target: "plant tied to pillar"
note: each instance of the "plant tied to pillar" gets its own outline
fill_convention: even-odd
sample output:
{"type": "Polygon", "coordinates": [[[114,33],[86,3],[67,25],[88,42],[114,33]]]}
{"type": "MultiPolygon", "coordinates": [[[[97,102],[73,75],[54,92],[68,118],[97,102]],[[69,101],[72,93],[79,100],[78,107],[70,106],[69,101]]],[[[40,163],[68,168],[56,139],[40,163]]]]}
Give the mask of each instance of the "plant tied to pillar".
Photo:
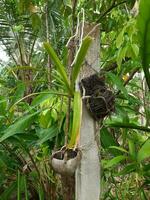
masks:
{"type": "MultiPolygon", "coordinates": [[[[64,66],[63,65],[52,47],[49,43],[45,42],[44,41],[44,46],[46,50],[53,62],[62,79],[67,91],[69,98],[73,99],[73,118],[71,131],[70,142],[66,144],[65,143],[66,147],[57,152],[52,157],[52,158],[61,160],[62,162],[62,170],[60,168],[57,164],[58,163],[54,163],[57,172],[61,173],[60,170],[63,173],[61,174],[74,173],[75,168],[73,171],[69,169],[68,171],[68,168],[66,164],[68,160],[76,158],[77,155],[75,150],[78,140],[80,132],[81,121],[82,117],[82,101],[81,97],[80,92],[75,89],[75,84],[82,65],[86,55],[89,47],[92,41],[91,37],[88,36],[84,38],[78,51],[72,64],[72,68],[73,68],[71,75],[71,80],[68,78],[67,73],[64,66]],[[72,155],[70,152],[70,148],[75,148],[73,149],[72,150],[72,155]]],[[[73,164],[76,168],[77,164],[73,164]]]]}

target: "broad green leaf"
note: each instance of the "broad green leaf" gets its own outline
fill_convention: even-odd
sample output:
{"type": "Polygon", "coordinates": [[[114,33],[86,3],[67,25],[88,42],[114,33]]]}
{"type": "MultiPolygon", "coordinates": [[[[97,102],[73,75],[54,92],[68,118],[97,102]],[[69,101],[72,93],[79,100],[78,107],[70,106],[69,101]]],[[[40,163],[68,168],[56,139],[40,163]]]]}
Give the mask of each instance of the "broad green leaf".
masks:
{"type": "Polygon", "coordinates": [[[17,85],[17,87],[15,93],[13,94],[12,103],[13,104],[21,98],[23,97],[25,90],[25,84],[23,82],[19,82],[17,85]]]}
{"type": "Polygon", "coordinates": [[[49,109],[44,110],[40,115],[39,118],[40,127],[45,128],[49,128],[51,126],[52,122],[51,110],[49,109]]]}
{"type": "Polygon", "coordinates": [[[150,90],[150,42],[149,44],[150,38],[150,5],[150,1],[148,0],[140,0],[139,10],[139,14],[137,20],[138,31],[140,44],[140,50],[142,62],[142,65],[147,83],[150,90]]]}
{"type": "Polygon", "coordinates": [[[150,139],[146,139],[148,140],[143,144],[141,148],[138,152],[137,158],[138,162],[140,162],[149,157],[150,157],[150,139]]]}
{"type": "Polygon", "coordinates": [[[37,133],[39,137],[39,140],[37,142],[38,145],[40,145],[49,140],[50,140],[57,135],[58,131],[58,127],[56,125],[54,126],[53,126],[47,129],[45,129],[39,130],[41,131],[37,133]]]}
{"type": "Polygon", "coordinates": [[[87,53],[88,50],[92,42],[92,38],[88,36],[84,38],[80,47],[76,55],[75,60],[73,65],[72,78],[72,87],[73,87],[79,73],[83,62],[87,53]]]}
{"type": "Polygon", "coordinates": [[[50,44],[48,42],[44,42],[44,46],[47,52],[54,63],[56,65],[57,69],[61,76],[67,88],[69,93],[70,93],[72,96],[73,92],[70,86],[70,82],[67,76],[67,74],[64,67],[59,59],[57,55],[50,44]]]}
{"type": "Polygon", "coordinates": [[[134,141],[133,141],[130,139],[128,139],[129,151],[130,154],[133,160],[134,159],[135,161],[136,157],[136,150],[134,141]]]}
{"type": "Polygon", "coordinates": [[[135,55],[135,57],[138,57],[139,53],[139,46],[138,48],[137,44],[131,44],[132,49],[135,55]]]}
{"type": "Polygon", "coordinates": [[[104,167],[107,168],[109,168],[115,165],[116,165],[127,158],[126,156],[122,155],[115,157],[109,161],[107,163],[104,167]]]}
{"type": "Polygon", "coordinates": [[[69,145],[70,148],[74,146],[77,141],[78,136],[79,138],[81,124],[82,116],[82,100],[80,94],[80,92],[75,92],[74,96],[73,109],[73,123],[72,128],[71,137],[69,145]]]}
{"type": "Polygon", "coordinates": [[[22,132],[31,125],[34,120],[35,116],[41,111],[39,111],[35,112],[35,113],[24,116],[13,124],[8,127],[3,133],[3,134],[0,138],[0,142],[2,142],[12,136],[14,136],[14,135],[22,132]]]}
{"type": "Polygon", "coordinates": [[[115,139],[112,135],[108,130],[107,128],[102,128],[100,131],[100,136],[101,144],[104,149],[108,149],[110,153],[114,154],[112,155],[117,155],[121,153],[119,152],[118,151],[118,150],[113,149],[109,149],[110,146],[118,146],[118,144],[115,140],[115,139]]]}
{"type": "Polygon", "coordinates": [[[50,99],[54,96],[53,95],[52,93],[42,93],[44,94],[39,94],[38,96],[34,98],[31,104],[32,106],[36,106],[40,104],[45,101],[45,100],[50,99]]]}
{"type": "Polygon", "coordinates": [[[41,95],[40,97],[36,97],[38,98],[34,101],[33,100],[33,104],[32,108],[39,104],[40,104],[40,100],[42,103],[42,99],[46,98],[47,97],[42,97],[43,94],[44,95],[48,95],[47,98],[48,96],[53,94],[54,95],[63,96],[67,96],[68,98],[68,94],[67,93],[63,93],[52,91],[48,91],[50,92],[42,92],[32,93],[20,99],[11,106],[10,109],[11,111],[13,109],[15,105],[16,105],[22,101],[32,96],[41,95]]]}
{"type": "Polygon", "coordinates": [[[139,126],[135,124],[131,123],[127,123],[117,122],[109,122],[111,123],[106,123],[107,128],[108,127],[121,128],[126,128],[139,130],[147,132],[150,132],[150,128],[145,127],[143,126],[139,126]]]}
{"type": "Polygon", "coordinates": [[[129,152],[125,149],[121,147],[115,146],[111,146],[108,148],[115,149],[116,149],[122,152],[127,153],[129,152]]]}
{"type": "Polygon", "coordinates": [[[122,31],[121,31],[116,39],[116,47],[119,49],[124,42],[124,34],[125,28],[123,28],[122,31]]]}
{"type": "Polygon", "coordinates": [[[107,74],[109,78],[110,78],[114,85],[115,84],[119,90],[123,93],[126,98],[128,98],[128,93],[126,89],[123,84],[123,81],[116,75],[110,72],[107,74]]]}
{"type": "Polygon", "coordinates": [[[136,170],[137,166],[137,164],[136,163],[132,163],[127,165],[124,167],[124,169],[117,173],[117,176],[124,175],[126,175],[136,170]]]}
{"type": "Polygon", "coordinates": [[[126,46],[124,47],[119,49],[117,57],[117,61],[116,59],[118,67],[120,69],[122,62],[122,61],[125,57],[127,50],[128,47],[126,46]]]}

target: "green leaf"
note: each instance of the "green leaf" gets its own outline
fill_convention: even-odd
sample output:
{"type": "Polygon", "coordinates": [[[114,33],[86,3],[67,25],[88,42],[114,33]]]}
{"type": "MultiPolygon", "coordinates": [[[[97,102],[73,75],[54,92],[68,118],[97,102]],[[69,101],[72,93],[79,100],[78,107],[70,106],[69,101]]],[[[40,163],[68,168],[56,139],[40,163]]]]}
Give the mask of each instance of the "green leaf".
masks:
{"type": "Polygon", "coordinates": [[[20,183],[20,171],[18,169],[17,180],[17,200],[21,200],[21,196],[20,183]]]}
{"type": "Polygon", "coordinates": [[[72,95],[73,93],[72,89],[70,87],[70,82],[68,78],[67,79],[67,74],[64,67],[58,57],[51,45],[47,42],[44,42],[44,46],[47,52],[52,60],[56,66],[58,71],[60,74],[67,88],[69,93],[72,95]]]}
{"type": "Polygon", "coordinates": [[[135,146],[134,141],[133,141],[130,139],[128,139],[129,151],[130,154],[133,160],[137,159],[136,158],[136,150],[135,146]]]}
{"type": "Polygon", "coordinates": [[[31,16],[32,26],[34,31],[39,31],[41,27],[41,20],[38,14],[37,13],[33,13],[31,16]]]}
{"type": "Polygon", "coordinates": [[[149,13],[150,7],[150,1],[148,0],[140,0],[139,10],[139,14],[137,20],[138,31],[140,44],[140,50],[142,62],[142,65],[144,72],[147,84],[148,84],[149,89],[150,91],[150,42],[149,44],[150,38],[150,11],[149,13]]]}
{"type": "Polygon", "coordinates": [[[44,110],[40,115],[39,118],[40,126],[43,128],[49,128],[51,126],[52,122],[51,110],[49,109],[44,110]]]}
{"type": "Polygon", "coordinates": [[[73,66],[72,77],[72,81],[71,83],[72,87],[73,87],[79,73],[83,62],[87,53],[88,50],[91,44],[92,40],[92,38],[88,36],[84,38],[80,47],[76,55],[75,60],[73,66]]]}
{"type": "Polygon", "coordinates": [[[6,111],[7,103],[7,99],[5,97],[1,96],[0,97],[0,115],[3,115],[7,113],[5,113],[6,111]]]}
{"type": "Polygon", "coordinates": [[[121,147],[115,146],[111,146],[108,148],[115,149],[116,149],[122,152],[127,153],[129,152],[125,149],[121,147]]]}
{"type": "MultiPolygon", "coordinates": [[[[54,96],[52,93],[42,93],[44,94],[39,94],[38,96],[34,98],[31,104],[32,106],[36,106],[40,104],[45,101],[45,100],[50,99],[54,96]]],[[[49,92],[50,92],[50,91],[49,90],[49,92]]]]}
{"type": "Polygon", "coordinates": [[[117,87],[124,95],[128,100],[128,93],[126,89],[123,84],[123,82],[119,77],[114,74],[110,72],[107,74],[108,76],[111,80],[117,87]]]}
{"type": "Polygon", "coordinates": [[[147,132],[150,132],[150,128],[145,127],[143,126],[139,126],[135,124],[131,123],[127,123],[117,122],[109,122],[111,123],[106,123],[107,128],[108,127],[121,128],[126,128],[139,130],[147,132]]]}
{"type": "Polygon", "coordinates": [[[132,49],[134,53],[135,57],[138,57],[139,53],[139,46],[138,48],[137,44],[131,44],[132,49]]]}
{"type": "Polygon", "coordinates": [[[41,95],[49,95],[47,97],[44,97],[40,96],[38,100],[38,96],[37,98],[34,102],[33,100],[33,104],[32,108],[33,108],[37,105],[40,104],[40,100],[42,103],[42,97],[44,99],[45,98],[45,100],[50,95],[54,94],[52,95],[63,96],[67,96],[68,98],[68,94],[63,92],[64,93],[59,92],[51,91],[47,92],[42,92],[32,93],[20,99],[16,102],[10,107],[10,109],[11,111],[14,107],[15,106],[22,101],[32,96],[41,95]]]}
{"type": "Polygon", "coordinates": [[[64,5],[70,8],[72,8],[72,4],[71,0],[63,0],[64,5]]]}
{"type": "Polygon", "coordinates": [[[137,166],[137,164],[133,163],[129,164],[124,167],[124,169],[117,173],[117,176],[124,175],[126,175],[136,170],[137,166]]]}
{"type": "Polygon", "coordinates": [[[117,155],[121,153],[117,151],[119,150],[112,149],[109,149],[110,146],[118,146],[118,144],[115,140],[111,133],[109,132],[107,128],[102,128],[100,131],[100,136],[101,144],[104,149],[108,149],[110,153],[114,154],[112,155],[117,155]]]}
{"type": "Polygon", "coordinates": [[[25,90],[25,84],[23,82],[19,82],[17,85],[17,87],[12,99],[12,104],[13,104],[21,98],[23,97],[25,90]]]}
{"type": "Polygon", "coordinates": [[[13,124],[8,127],[4,132],[4,133],[0,138],[0,142],[2,142],[12,136],[14,136],[14,135],[22,132],[31,125],[34,120],[35,116],[41,111],[38,111],[32,114],[30,114],[26,116],[24,116],[13,124]]]}
{"type": "Polygon", "coordinates": [[[119,34],[117,38],[116,39],[116,47],[119,48],[120,48],[124,41],[124,28],[119,34]]]}
{"type": "Polygon", "coordinates": [[[7,187],[1,195],[0,193],[0,200],[6,200],[10,199],[13,193],[16,192],[17,186],[16,180],[15,182],[13,182],[9,185],[8,189],[7,187]]]}
{"type": "Polygon", "coordinates": [[[115,165],[116,165],[127,158],[127,157],[123,155],[119,155],[121,156],[118,156],[114,158],[107,162],[107,164],[103,167],[105,168],[109,168],[115,165]]]}
{"type": "Polygon", "coordinates": [[[127,50],[128,47],[126,46],[124,47],[119,49],[117,57],[117,61],[116,59],[118,67],[120,69],[122,62],[122,61],[125,57],[127,50]]]}
{"type": "Polygon", "coordinates": [[[25,200],[29,200],[28,195],[29,197],[28,193],[27,184],[27,179],[25,175],[23,175],[23,180],[24,190],[25,196],[25,200]]]}
{"type": "Polygon", "coordinates": [[[140,162],[149,157],[150,157],[150,139],[146,139],[148,140],[143,144],[141,148],[138,152],[137,158],[138,162],[140,162]]]}
{"type": "Polygon", "coordinates": [[[72,148],[75,144],[78,137],[80,133],[81,122],[82,118],[82,100],[80,94],[80,92],[75,92],[74,96],[73,109],[73,121],[72,130],[70,142],[68,146],[70,147],[68,148],[72,148]]]}
{"type": "Polygon", "coordinates": [[[38,141],[37,140],[38,145],[40,145],[49,140],[50,140],[57,135],[58,131],[58,128],[55,124],[55,126],[53,126],[47,129],[45,129],[39,130],[41,131],[37,133],[39,137],[40,137],[38,141]]]}

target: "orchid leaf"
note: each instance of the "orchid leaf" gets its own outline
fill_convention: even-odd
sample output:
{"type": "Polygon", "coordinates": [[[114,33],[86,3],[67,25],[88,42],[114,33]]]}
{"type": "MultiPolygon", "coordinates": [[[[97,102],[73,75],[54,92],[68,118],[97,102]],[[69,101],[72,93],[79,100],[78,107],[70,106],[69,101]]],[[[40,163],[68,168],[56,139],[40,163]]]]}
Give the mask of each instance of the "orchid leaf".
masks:
{"type": "Polygon", "coordinates": [[[56,66],[56,67],[62,78],[67,88],[69,93],[72,95],[73,94],[73,90],[72,92],[70,85],[70,82],[67,76],[67,74],[65,70],[65,68],[58,57],[51,45],[47,42],[44,42],[44,47],[52,60],[56,66]]]}
{"type": "Polygon", "coordinates": [[[72,86],[73,86],[77,78],[80,71],[81,67],[86,55],[89,48],[91,44],[92,40],[92,38],[88,36],[84,38],[80,47],[76,55],[75,60],[73,65],[72,78],[72,86]]]}
{"type": "Polygon", "coordinates": [[[80,94],[80,92],[75,92],[74,96],[73,109],[73,121],[72,130],[71,137],[69,145],[69,147],[73,147],[77,141],[78,136],[79,138],[81,124],[82,114],[82,102],[80,94]]]}

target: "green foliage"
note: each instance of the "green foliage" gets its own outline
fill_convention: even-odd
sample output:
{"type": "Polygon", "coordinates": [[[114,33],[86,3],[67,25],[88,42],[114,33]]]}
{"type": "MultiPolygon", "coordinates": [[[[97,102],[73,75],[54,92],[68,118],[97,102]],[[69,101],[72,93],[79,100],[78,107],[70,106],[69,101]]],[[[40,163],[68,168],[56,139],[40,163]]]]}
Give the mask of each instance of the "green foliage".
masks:
{"type": "Polygon", "coordinates": [[[126,89],[123,85],[123,81],[114,74],[113,73],[109,73],[107,74],[109,78],[110,78],[114,85],[116,85],[118,89],[119,90],[123,93],[126,98],[128,99],[128,94],[126,89]]]}
{"type": "Polygon", "coordinates": [[[138,152],[137,158],[138,160],[138,162],[140,162],[149,157],[150,157],[149,153],[150,151],[150,139],[147,139],[144,144],[143,144],[141,148],[138,152]]]}
{"type": "Polygon", "coordinates": [[[18,134],[24,132],[26,128],[30,126],[33,121],[35,116],[40,112],[38,111],[36,112],[23,117],[16,122],[10,126],[4,131],[2,136],[0,138],[0,142],[2,142],[10,137],[16,135],[14,134],[18,134]]]}
{"type": "Polygon", "coordinates": [[[80,94],[80,92],[75,92],[74,96],[73,107],[73,118],[72,127],[71,138],[68,146],[70,147],[74,147],[74,146],[77,142],[77,140],[79,137],[81,125],[82,115],[82,102],[80,94]]]}
{"type": "Polygon", "coordinates": [[[57,134],[58,130],[58,129],[56,125],[52,126],[51,127],[46,129],[42,129],[39,131],[38,132],[39,140],[37,142],[38,145],[40,145],[44,143],[49,140],[52,140],[58,133],[57,134]]]}
{"type": "Polygon", "coordinates": [[[45,42],[44,45],[44,46],[51,58],[55,64],[59,73],[60,73],[65,84],[67,88],[69,93],[72,95],[72,91],[70,87],[70,82],[68,78],[67,79],[67,74],[64,67],[58,57],[53,49],[50,44],[49,44],[45,42]]]}
{"type": "Polygon", "coordinates": [[[149,88],[150,90],[150,66],[150,47],[149,43],[150,37],[150,21],[149,23],[150,17],[149,11],[150,7],[150,2],[147,0],[141,0],[140,3],[139,10],[139,14],[137,22],[138,26],[139,33],[139,37],[141,49],[141,54],[142,64],[145,75],[146,80],[149,88]]]}
{"type": "Polygon", "coordinates": [[[86,55],[90,45],[91,45],[92,39],[92,38],[88,36],[84,38],[80,47],[76,55],[74,63],[72,67],[73,67],[72,76],[72,80],[71,78],[72,82],[72,87],[73,87],[77,78],[81,67],[86,55]]]}
{"type": "Polygon", "coordinates": [[[107,0],[85,1],[78,1],[76,6],[71,0],[42,1],[44,0],[28,1],[5,0],[0,2],[0,42],[7,53],[9,59],[8,63],[0,62],[3,67],[0,72],[0,167],[2,172],[0,175],[0,199],[4,200],[11,199],[62,199],[62,190],[59,178],[53,171],[49,163],[51,155],[54,149],[59,149],[64,145],[66,131],[69,131],[69,138],[68,147],[75,147],[80,131],[82,108],[81,109],[82,100],[79,92],[75,91],[74,85],[79,73],[92,40],[92,38],[88,36],[84,38],[75,55],[72,65],[72,71],[69,78],[67,70],[69,51],[66,46],[67,40],[75,34],[74,31],[76,24],[79,25],[81,21],[92,23],[101,23],[101,43],[100,62],[101,72],[105,74],[107,84],[110,90],[114,90],[115,96],[115,111],[111,116],[104,119],[103,126],[100,130],[102,176],[101,180],[102,186],[102,195],[101,199],[139,199],[141,200],[150,199],[148,190],[150,175],[149,155],[150,149],[150,119],[149,106],[150,97],[146,87],[142,79],[141,69],[143,68],[146,80],[149,85],[149,1],[140,0],[139,15],[137,19],[130,14],[132,7],[136,1],[107,0]],[[68,109],[68,100],[71,96],[71,104],[68,109]],[[48,54],[47,56],[42,46],[44,40],[44,46],[48,54]],[[83,15],[81,16],[81,7],[83,15]],[[141,54],[142,66],[140,59],[141,54]]]}

